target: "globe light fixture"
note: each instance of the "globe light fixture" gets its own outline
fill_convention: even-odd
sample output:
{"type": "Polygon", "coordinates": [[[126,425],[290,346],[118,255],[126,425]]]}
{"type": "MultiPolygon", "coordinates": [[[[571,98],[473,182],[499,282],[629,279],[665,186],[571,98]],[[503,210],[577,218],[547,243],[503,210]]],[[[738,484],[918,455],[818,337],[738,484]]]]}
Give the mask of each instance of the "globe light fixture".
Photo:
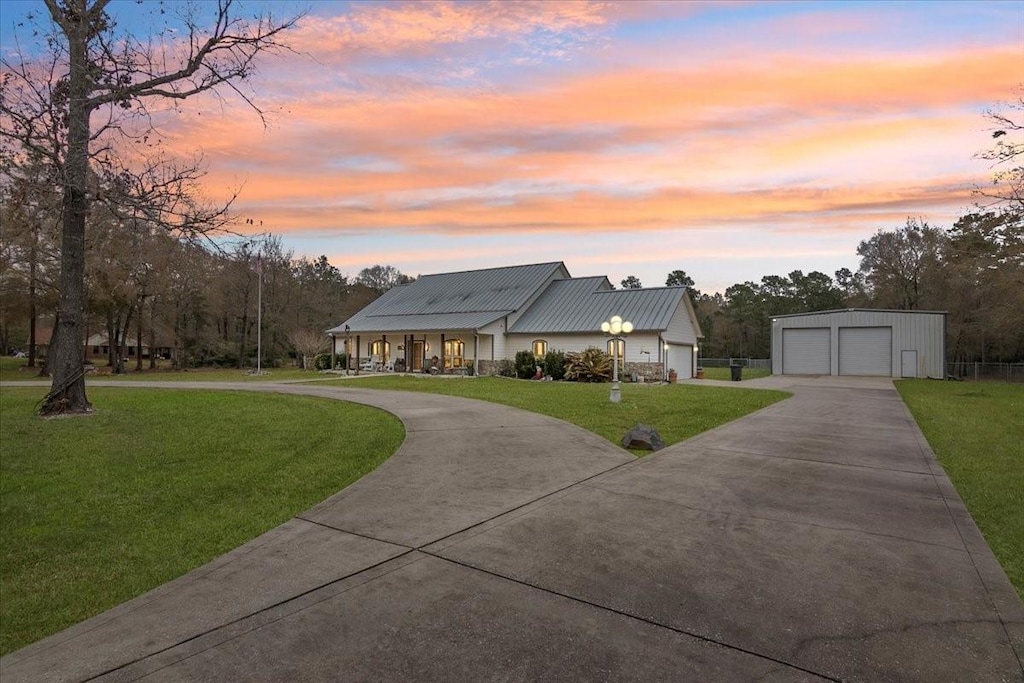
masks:
{"type": "Polygon", "coordinates": [[[608,321],[602,322],[600,328],[603,333],[610,336],[613,341],[613,374],[610,400],[613,404],[620,402],[621,398],[618,371],[618,353],[620,342],[622,342],[624,337],[633,331],[634,327],[630,321],[624,321],[622,317],[618,315],[614,315],[608,321]]]}

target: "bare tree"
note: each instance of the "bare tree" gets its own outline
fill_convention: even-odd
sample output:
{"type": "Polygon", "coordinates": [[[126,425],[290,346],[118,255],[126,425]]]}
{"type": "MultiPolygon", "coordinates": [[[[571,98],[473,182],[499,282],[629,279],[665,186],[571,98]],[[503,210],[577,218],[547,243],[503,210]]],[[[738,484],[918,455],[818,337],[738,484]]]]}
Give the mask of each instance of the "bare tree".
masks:
{"type": "Polygon", "coordinates": [[[991,186],[986,188],[976,188],[975,193],[982,198],[987,207],[1001,204],[1017,214],[1024,214],[1024,166],[1019,162],[1024,155],[1024,93],[1013,102],[1007,103],[1000,109],[989,110],[984,115],[991,125],[992,138],[996,140],[994,146],[977,154],[977,158],[991,161],[994,169],[991,186]]]}
{"type": "Polygon", "coordinates": [[[320,330],[310,329],[300,329],[292,331],[288,336],[288,340],[300,356],[302,369],[310,369],[310,365],[315,357],[327,348],[327,338],[324,332],[320,330]]]}
{"type": "MultiPolygon", "coordinates": [[[[2,61],[4,71],[0,101],[1,134],[11,143],[50,159],[60,173],[63,214],[59,311],[48,360],[54,381],[41,409],[42,414],[89,412],[80,352],[83,322],[86,218],[97,191],[91,183],[90,160],[102,162],[107,168],[95,175],[112,182],[122,177],[117,166],[123,163],[112,148],[114,138],[130,138],[132,130],[143,140],[149,119],[146,102],[155,99],[183,100],[200,93],[228,87],[260,114],[251,96],[242,91],[239,84],[253,73],[257,55],[283,47],[280,34],[294,25],[298,17],[277,23],[267,15],[246,21],[234,16],[232,0],[217,1],[211,27],[203,28],[195,11],[212,5],[187,5],[182,36],[175,42],[170,34],[142,39],[119,33],[106,11],[110,0],[44,0],[52,26],[45,38],[51,54],[44,64],[21,55],[19,62],[2,61]]],[[[131,185],[121,182],[118,190],[131,185]]]]}

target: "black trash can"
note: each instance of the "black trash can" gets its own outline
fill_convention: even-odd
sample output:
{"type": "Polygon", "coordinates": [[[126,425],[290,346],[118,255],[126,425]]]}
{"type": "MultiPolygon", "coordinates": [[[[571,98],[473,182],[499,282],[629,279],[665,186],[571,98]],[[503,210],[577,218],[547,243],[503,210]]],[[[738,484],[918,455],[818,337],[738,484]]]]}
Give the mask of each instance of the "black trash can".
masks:
{"type": "Polygon", "coordinates": [[[742,377],[742,365],[736,364],[730,365],[731,375],[731,381],[741,381],[742,377]]]}

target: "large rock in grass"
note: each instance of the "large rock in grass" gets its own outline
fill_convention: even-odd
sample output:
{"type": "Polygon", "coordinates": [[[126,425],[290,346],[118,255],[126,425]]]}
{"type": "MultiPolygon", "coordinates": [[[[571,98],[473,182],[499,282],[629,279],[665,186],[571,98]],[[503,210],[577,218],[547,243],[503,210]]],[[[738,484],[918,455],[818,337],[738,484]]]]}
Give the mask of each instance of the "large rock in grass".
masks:
{"type": "Polygon", "coordinates": [[[648,425],[637,423],[623,437],[621,443],[623,447],[627,448],[647,450],[655,451],[664,448],[666,444],[655,429],[648,425]]]}

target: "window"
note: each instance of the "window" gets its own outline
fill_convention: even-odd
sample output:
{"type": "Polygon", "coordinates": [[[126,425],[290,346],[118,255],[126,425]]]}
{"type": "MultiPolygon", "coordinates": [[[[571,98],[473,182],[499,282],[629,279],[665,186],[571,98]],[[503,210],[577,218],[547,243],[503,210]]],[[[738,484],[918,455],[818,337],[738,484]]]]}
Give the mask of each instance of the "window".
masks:
{"type": "Polygon", "coordinates": [[[537,358],[541,358],[545,356],[547,352],[547,342],[544,340],[535,340],[533,343],[533,355],[537,358]]]}
{"type": "Polygon", "coordinates": [[[379,357],[381,363],[387,363],[389,358],[390,348],[390,342],[382,340],[377,340],[370,343],[370,355],[379,357]]]}
{"type": "Polygon", "coordinates": [[[444,368],[458,368],[463,366],[464,360],[464,343],[458,339],[449,339],[444,341],[444,368]]]}

